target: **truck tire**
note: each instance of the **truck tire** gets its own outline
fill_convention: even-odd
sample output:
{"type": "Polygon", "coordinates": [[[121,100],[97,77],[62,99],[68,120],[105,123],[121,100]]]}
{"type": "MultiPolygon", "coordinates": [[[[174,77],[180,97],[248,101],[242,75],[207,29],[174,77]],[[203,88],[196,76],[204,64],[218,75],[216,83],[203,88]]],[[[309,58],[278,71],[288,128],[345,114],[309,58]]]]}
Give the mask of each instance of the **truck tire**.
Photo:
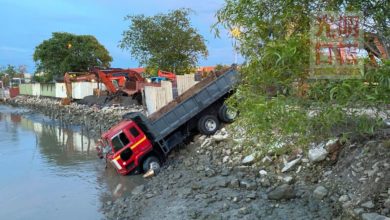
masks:
{"type": "Polygon", "coordinates": [[[221,106],[218,112],[218,116],[220,120],[226,123],[232,123],[236,118],[238,114],[238,112],[233,109],[229,108],[225,105],[225,104],[221,106]]]}
{"type": "Polygon", "coordinates": [[[143,165],[142,163],[143,172],[147,172],[148,170],[152,169],[156,172],[158,172],[161,166],[159,159],[154,156],[149,156],[148,158],[144,160],[143,165]]]}
{"type": "Polygon", "coordinates": [[[203,115],[198,122],[198,129],[201,134],[207,135],[211,135],[215,133],[219,128],[220,123],[218,119],[218,118],[213,115],[203,115]]]}

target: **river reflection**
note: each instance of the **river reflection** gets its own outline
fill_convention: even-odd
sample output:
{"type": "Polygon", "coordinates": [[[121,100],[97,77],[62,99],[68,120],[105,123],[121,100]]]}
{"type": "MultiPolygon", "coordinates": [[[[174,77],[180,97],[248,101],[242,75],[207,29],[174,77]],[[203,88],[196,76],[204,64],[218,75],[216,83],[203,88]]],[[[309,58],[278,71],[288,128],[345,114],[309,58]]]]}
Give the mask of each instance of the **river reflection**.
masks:
{"type": "Polygon", "coordinates": [[[104,219],[101,209],[103,203],[114,200],[128,194],[137,185],[143,182],[142,176],[119,176],[112,167],[105,168],[105,163],[97,158],[95,148],[95,140],[88,138],[88,134],[79,128],[60,128],[59,123],[41,115],[13,113],[20,110],[0,105],[0,219],[104,219]]]}

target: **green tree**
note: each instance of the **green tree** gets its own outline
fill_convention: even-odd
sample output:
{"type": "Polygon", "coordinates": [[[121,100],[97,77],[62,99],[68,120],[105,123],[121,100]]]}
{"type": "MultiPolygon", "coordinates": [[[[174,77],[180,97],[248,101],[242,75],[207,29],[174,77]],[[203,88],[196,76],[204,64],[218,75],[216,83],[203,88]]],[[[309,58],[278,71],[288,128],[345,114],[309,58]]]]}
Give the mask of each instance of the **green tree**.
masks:
{"type": "MultiPolygon", "coordinates": [[[[367,71],[362,80],[318,80],[314,82],[308,82],[310,47],[310,22],[314,19],[312,15],[325,10],[338,12],[353,11],[362,11],[364,20],[363,24],[364,31],[374,33],[389,40],[389,16],[390,6],[388,1],[382,0],[378,1],[350,0],[339,1],[285,0],[272,1],[262,0],[226,0],[226,4],[217,13],[218,22],[214,25],[217,35],[221,27],[231,30],[240,29],[239,34],[235,31],[235,35],[241,53],[246,59],[246,63],[241,69],[243,81],[238,89],[237,96],[230,100],[236,104],[240,111],[241,118],[239,122],[254,136],[259,137],[262,142],[272,146],[271,142],[282,142],[288,145],[300,146],[296,143],[303,143],[336,135],[363,132],[372,132],[378,125],[376,121],[345,110],[366,107],[378,109],[390,101],[390,77],[388,73],[389,63],[384,60],[380,68],[367,71]],[[301,95],[300,90],[305,83],[309,83],[306,97],[301,95]]],[[[384,41],[385,48],[390,46],[384,41]]]]}
{"type": "Polygon", "coordinates": [[[112,60],[112,58],[106,48],[98,42],[98,41],[94,36],[88,35],[77,35],[68,33],[54,32],[51,38],[44,41],[36,47],[33,58],[37,66],[37,72],[44,72],[45,74],[44,81],[51,81],[56,76],[63,76],[65,72],[72,71],[87,71],[89,68],[94,66],[109,67],[112,60]]]}
{"type": "Polygon", "coordinates": [[[16,77],[19,72],[18,72],[16,67],[12,65],[8,64],[7,67],[0,67],[0,80],[3,81],[4,85],[10,86],[10,81],[12,78],[16,77]]]}
{"type": "Polygon", "coordinates": [[[199,34],[195,28],[191,27],[189,16],[190,11],[187,9],[179,9],[166,14],[159,14],[149,17],[142,15],[128,16],[124,19],[131,21],[127,31],[122,32],[123,37],[119,45],[122,49],[126,49],[130,51],[131,55],[137,59],[141,65],[145,65],[150,69],[160,69],[177,73],[178,74],[189,73],[195,67],[200,56],[207,57],[208,53],[203,37],[199,34]]]}

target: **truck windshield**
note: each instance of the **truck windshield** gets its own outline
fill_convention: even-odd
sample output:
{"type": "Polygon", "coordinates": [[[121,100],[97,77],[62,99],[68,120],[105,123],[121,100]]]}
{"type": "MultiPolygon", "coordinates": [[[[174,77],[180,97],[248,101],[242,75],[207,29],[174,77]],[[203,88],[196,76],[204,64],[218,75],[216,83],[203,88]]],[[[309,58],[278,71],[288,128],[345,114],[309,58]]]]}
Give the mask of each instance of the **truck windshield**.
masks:
{"type": "Polygon", "coordinates": [[[130,142],[126,135],[123,132],[113,138],[112,141],[113,148],[115,152],[119,151],[120,150],[124,147],[128,145],[130,142]]]}

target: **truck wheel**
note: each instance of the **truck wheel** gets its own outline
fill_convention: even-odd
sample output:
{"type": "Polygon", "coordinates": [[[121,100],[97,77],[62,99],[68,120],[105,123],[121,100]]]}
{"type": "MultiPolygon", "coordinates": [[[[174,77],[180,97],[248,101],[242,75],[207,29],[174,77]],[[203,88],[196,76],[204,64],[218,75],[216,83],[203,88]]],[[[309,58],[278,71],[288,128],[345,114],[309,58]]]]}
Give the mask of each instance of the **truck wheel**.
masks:
{"type": "Polygon", "coordinates": [[[218,112],[218,116],[220,119],[222,121],[226,123],[232,123],[236,118],[238,114],[238,112],[234,109],[228,108],[225,104],[221,106],[218,112]]]}
{"type": "Polygon", "coordinates": [[[160,168],[161,167],[160,162],[157,157],[151,156],[150,156],[143,162],[142,167],[144,172],[146,172],[151,169],[155,171],[156,172],[158,172],[160,168]]]}
{"type": "Polygon", "coordinates": [[[219,122],[218,118],[212,115],[204,115],[206,116],[202,116],[198,122],[198,129],[201,134],[207,135],[211,135],[215,133],[219,128],[219,126],[220,122],[219,122]]]}

